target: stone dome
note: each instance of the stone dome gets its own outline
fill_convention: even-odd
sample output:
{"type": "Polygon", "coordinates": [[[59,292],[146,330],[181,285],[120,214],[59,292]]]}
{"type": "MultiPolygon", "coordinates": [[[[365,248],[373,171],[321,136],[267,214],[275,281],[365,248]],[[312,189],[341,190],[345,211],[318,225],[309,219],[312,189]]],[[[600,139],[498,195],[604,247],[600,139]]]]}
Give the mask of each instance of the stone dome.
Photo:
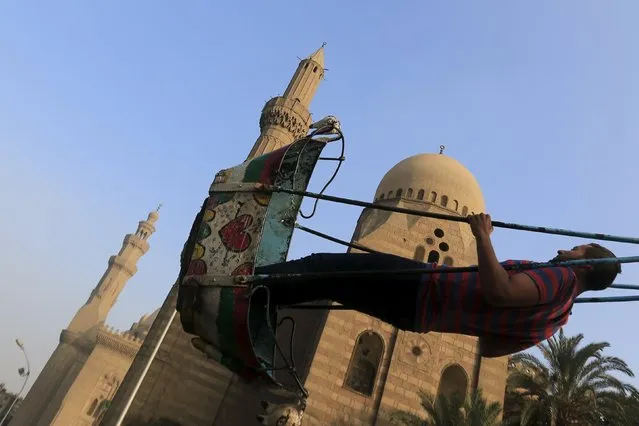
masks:
{"type": "Polygon", "coordinates": [[[160,307],[150,314],[142,316],[139,321],[133,324],[129,331],[139,337],[145,337],[158,315],[160,307]]]}
{"type": "Polygon", "coordinates": [[[402,198],[433,204],[464,214],[473,212],[477,213],[485,211],[485,204],[480,186],[472,173],[456,160],[443,154],[419,154],[405,159],[401,161],[388,171],[382,179],[376,191],[375,200],[402,198]]]}

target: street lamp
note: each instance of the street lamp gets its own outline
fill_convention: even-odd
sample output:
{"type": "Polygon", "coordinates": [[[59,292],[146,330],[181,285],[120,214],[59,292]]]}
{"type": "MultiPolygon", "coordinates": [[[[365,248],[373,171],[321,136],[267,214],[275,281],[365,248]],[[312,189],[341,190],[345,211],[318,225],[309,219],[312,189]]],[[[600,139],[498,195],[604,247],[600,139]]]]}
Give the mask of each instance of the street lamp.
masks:
{"type": "Polygon", "coordinates": [[[26,351],[22,342],[18,338],[15,341],[17,345],[23,353],[25,359],[26,365],[26,372],[24,368],[19,368],[18,372],[21,377],[24,377],[24,381],[22,386],[20,390],[16,395],[12,403],[9,407],[4,416],[0,422],[0,426],[4,425],[6,419],[11,412],[14,406],[20,397],[28,381],[30,374],[30,365],[28,357],[26,351]]]}

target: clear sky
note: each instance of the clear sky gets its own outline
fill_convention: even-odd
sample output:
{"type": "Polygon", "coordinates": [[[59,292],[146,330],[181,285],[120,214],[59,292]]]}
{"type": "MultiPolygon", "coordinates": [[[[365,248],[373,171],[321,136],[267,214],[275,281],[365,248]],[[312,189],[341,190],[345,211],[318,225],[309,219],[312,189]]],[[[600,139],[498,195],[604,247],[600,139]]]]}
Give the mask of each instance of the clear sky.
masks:
{"type": "MultiPolygon", "coordinates": [[[[639,155],[639,38],[637,2],[564,1],[506,2],[336,2],[205,2],[136,1],[60,2],[3,2],[0,8],[0,280],[0,380],[16,391],[22,383],[16,371],[24,363],[13,339],[21,337],[28,351],[35,377],[57,344],[61,331],[88,296],[123,239],[159,203],[164,203],[150,249],[108,318],[110,324],[123,329],[160,305],[178,272],[178,257],[193,219],[217,170],[242,162],[258,135],[258,118],[264,102],[283,91],[301,58],[326,43],[326,76],[311,107],[316,119],[332,113],[340,118],[347,138],[347,161],[328,193],[370,201],[383,174],[401,159],[421,152],[437,152],[440,144],[474,173],[483,189],[488,211],[496,220],[626,235],[638,235],[636,166],[639,155]]],[[[639,354],[633,325],[639,304],[577,305],[566,332],[584,334],[586,341],[609,341],[611,354],[624,358],[639,375],[639,354]]],[[[570,247],[584,240],[497,229],[494,238],[499,258],[550,259],[558,248],[570,247]]],[[[316,215],[303,224],[349,240],[360,209],[321,202],[316,215]]],[[[298,232],[289,256],[297,257],[316,251],[344,251],[341,247],[298,232]]],[[[627,265],[617,282],[639,284],[639,266],[627,265]]],[[[335,164],[321,164],[310,187],[319,190],[335,164]]],[[[619,255],[638,255],[636,246],[607,243],[619,255]]]]}

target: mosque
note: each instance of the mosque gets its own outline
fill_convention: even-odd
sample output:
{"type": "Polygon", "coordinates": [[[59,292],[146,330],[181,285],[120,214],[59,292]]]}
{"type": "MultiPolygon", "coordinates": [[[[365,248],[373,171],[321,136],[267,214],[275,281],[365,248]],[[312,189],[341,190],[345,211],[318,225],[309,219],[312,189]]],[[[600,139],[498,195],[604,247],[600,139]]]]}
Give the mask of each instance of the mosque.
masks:
{"type": "MultiPolygon", "coordinates": [[[[146,221],[139,222],[137,233],[125,237],[121,252],[110,259],[108,269],[89,297],[60,336],[60,342],[13,419],[11,426],[58,425],[126,425],[241,426],[255,424],[261,398],[222,366],[210,360],[190,345],[191,337],[184,332],[175,312],[177,288],[174,283],[162,306],[150,316],[144,317],[125,332],[117,332],[105,326],[106,316],[129,278],[137,271],[136,263],[149,249],[149,241],[159,214],[152,211],[146,221]]],[[[477,338],[437,333],[422,335],[403,331],[355,311],[291,311],[297,323],[295,355],[299,372],[310,394],[306,418],[309,424],[340,425],[385,425],[385,414],[397,409],[424,415],[416,392],[423,390],[436,394],[465,393],[480,387],[488,400],[503,403],[508,357],[490,359],[479,357],[477,338]]],[[[374,203],[462,216],[485,210],[481,188],[472,174],[460,162],[439,152],[412,156],[399,162],[384,175],[373,197],[374,203]]],[[[372,249],[419,260],[458,266],[477,264],[475,242],[469,228],[460,223],[412,216],[364,208],[357,222],[351,241],[372,249]]],[[[306,134],[312,121],[309,109],[313,97],[324,75],[324,46],[301,61],[284,94],[268,101],[262,110],[259,136],[248,156],[252,158],[290,143],[306,134]]]]}

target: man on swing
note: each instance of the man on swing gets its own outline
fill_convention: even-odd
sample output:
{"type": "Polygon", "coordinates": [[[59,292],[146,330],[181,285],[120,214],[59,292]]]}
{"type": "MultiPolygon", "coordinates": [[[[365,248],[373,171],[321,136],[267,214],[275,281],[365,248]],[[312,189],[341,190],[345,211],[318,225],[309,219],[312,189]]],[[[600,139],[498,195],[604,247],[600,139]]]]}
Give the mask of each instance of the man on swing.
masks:
{"type": "MultiPolygon", "coordinates": [[[[504,265],[533,262],[511,260],[499,263],[490,238],[493,229],[490,215],[478,214],[467,217],[476,241],[479,272],[436,272],[437,265],[424,263],[388,254],[366,254],[350,253],[316,254],[297,260],[256,268],[255,274],[304,274],[316,272],[347,271],[360,271],[363,275],[325,278],[309,276],[267,281],[265,285],[270,291],[272,304],[282,306],[322,300],[332,300],[352,309],[377,318],[402,330],[423,333],[432,331],[467,335],[480,337],[480,355],[486,357],[505,356],[527,349],[549,338],[567,323],[575,298],[585,291],[607,289],[621,270],[619,264],[610,264],[532,269],[519,272],[505,269],[504,265]],[[368,270],[419,269],[431,269],[429,273],[365,275],[368,270]]],[[[560,251],[550,262],[583,259],[610,258],[616,257],[611,251],[595,243],[591,243],[560,251]]]]}

